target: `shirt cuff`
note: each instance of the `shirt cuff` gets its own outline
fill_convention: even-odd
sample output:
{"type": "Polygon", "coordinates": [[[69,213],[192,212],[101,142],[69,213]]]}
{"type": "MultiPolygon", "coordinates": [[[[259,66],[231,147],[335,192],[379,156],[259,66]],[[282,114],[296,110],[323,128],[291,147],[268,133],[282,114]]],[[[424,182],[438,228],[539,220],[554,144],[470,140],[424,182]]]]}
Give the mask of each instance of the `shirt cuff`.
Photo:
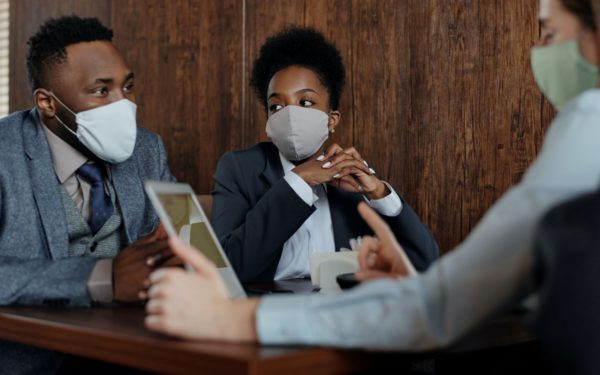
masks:
{"type": "Polygon", "coordinates": [[[92,271],[87,283],[87,289],[91,298],[94,302],[105,303],[109,303],[113,301],[113,296],[112,273],[113,263],[112,259],[101,259],[96,264],[92,271]]]}
{"type": "Polygon", "coordinates": [[[315,334],[307,312],[305,308],[306,304],[306,296],[297,296],[291,296],[263,297],[257,309],[255,320],[258,339],[261,344],[278,344],[301,343],[308,343],[316,340],[315,334]]]}
{"type": "Polygon", "coordinates": [[[385,216],[392,217],[398,216],[401,212],[403,207],[402,202],[399,196],[395,191],[391,185],[384,181],[384,183],[391,193],[384,197],[379,199],[369,200],[366,196],[364,197],[369,206],[374,209],[380,214],[385,216]]]}
{"type": "Polygon", "coordinates": [[[317,199],[316,195],[315,195],[311,186],[307,183],[299,176],[295,172],[285,173],[284,179],[296,193],[307,205],[312,206],[317,199]]]}

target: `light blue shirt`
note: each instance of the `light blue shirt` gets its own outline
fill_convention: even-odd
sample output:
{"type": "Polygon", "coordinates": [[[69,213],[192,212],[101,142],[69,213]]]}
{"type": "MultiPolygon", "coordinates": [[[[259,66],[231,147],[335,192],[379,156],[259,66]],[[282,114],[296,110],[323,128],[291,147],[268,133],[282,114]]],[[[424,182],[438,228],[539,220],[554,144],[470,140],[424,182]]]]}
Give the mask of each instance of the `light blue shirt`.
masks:
{"type": "Polygon", "coordinates": [[[600,90],[594,89],[581,94],[563,109],[548,130],[542,150],[521,181],[500,198],[459,246],[430,267],[426,273],[406,279],[373,281],[345,293],[334,295],[321,295],[270,297],[263,298],[257,311],[256,324],[260,342],[266,344],[282,344],[297,343],[394,350],[419,350],[441,347],[453,342],[500,310],[514,304],[532,293],[533,240],[537,223],[548,209],[573,197],[596,190],[600,181],[600,90]]]}

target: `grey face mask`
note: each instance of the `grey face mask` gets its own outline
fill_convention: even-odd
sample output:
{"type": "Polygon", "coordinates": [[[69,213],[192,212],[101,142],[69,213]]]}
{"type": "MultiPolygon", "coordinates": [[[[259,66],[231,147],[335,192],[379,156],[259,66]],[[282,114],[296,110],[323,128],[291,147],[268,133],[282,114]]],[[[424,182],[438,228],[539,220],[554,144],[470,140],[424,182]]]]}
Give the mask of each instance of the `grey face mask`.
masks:
{"type": "Polygon", "coordinates": [[[270,116],[266,125],[266,131],[268,136],[277,147],[283,156],[290,161],[296,161],[305,159],[313,155],[317,152],[327,139],[329,134],[328,125],[329,117],[327,113],[319,110],[291,105],[289,105],[270,116]]]}

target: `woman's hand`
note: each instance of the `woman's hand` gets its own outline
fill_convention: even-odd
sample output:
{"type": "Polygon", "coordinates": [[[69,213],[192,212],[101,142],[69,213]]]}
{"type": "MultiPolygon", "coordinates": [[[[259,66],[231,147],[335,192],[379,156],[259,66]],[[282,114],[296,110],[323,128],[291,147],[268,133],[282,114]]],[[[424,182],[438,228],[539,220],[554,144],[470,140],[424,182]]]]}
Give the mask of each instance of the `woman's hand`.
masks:
{"type": "MultiPolygon", "coordinates": [[[[341,171],[337,168],[324,168],[324,165],[328,162],[323,154],[316,154],[308,160],[301,164],[295,167],[292,171],[302,178],[307,183],[312,187],[325,183],[328,183],[335,179],[333,177],[341,171]]],[[[358,189],[358,182],[356,186],[358,189]]]]}
{"type": "Polygon", "coordinates": [[[362,281],[378,278],[395,278],[416,275],[417,273],[409,259],[396,239],[393,233],[387,224],[378,215],[378,214],[365,203],[361,202],[358,207],[359,212],[363,218],[373,230],[375,233],[376,237],[364,236],[359,250],[359,258],[360,270],[356,274],[356,278],[362,281]]]}
{"type": "Polygon", "coordinates": [[[156,271],[150,275],[151,286],[148,292],[149,301],[146,306],[147,316],[145,320],[146,327],[152,330],[167,334],[190,339],[208,339],[232,341],[257,341],[254,320],[257,300],[232,300],[228,297],[226,288],[214,264],[196,249],[185,244],[177,238],[170,238],[169,244],[173,253],[191,266],[195,272],[187,272],[180,268],[167,268],[156,271]]]}
{"type": "Polygon", "coordinates": [[[358,151],[353,147],[344,149],[335,143],[328,148],[324,158],[325,163],[323,165],[323,169],[333,169],[337,172],[330,184],[351,192],[361,192],[370,199],[380,199],[391,193],[384,183],[375,176],[375,172],[362,157],[358,151]]]}

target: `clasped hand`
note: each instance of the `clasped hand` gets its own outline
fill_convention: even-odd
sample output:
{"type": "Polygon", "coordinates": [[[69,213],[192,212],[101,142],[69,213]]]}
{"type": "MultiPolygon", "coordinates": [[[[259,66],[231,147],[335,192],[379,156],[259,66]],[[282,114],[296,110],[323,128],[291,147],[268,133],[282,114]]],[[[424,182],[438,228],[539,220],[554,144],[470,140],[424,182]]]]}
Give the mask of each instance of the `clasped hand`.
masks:
{"type": "Polygon", "coordinates": [[[370,199],[379,199],[384,197],[390,193],[388,189],[384,183],[376,177],[375,172],[362,157],[354,147],[344,149],[337,144],[333,144],[322,154],[317,154],[292,170],[311,186],[315,186],[324,183],[326,183],[351,192],[358,192],[362,193],[370,199]]]}

